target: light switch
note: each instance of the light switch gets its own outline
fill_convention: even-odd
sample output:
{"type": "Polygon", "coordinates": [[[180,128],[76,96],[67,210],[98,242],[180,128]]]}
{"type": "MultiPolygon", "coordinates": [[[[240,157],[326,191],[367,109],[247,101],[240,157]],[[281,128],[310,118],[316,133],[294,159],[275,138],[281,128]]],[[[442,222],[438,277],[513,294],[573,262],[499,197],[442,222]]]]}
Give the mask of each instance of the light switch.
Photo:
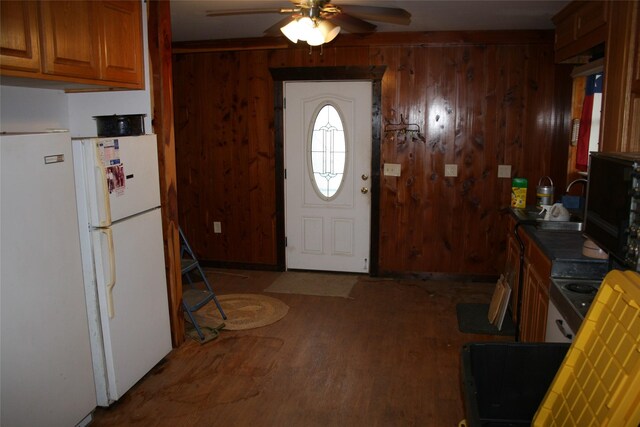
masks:
{"type": "Polygon", "coordinates": [[[214,227],[214,233],[218,234],[221,233],[221,222],[217,221],[216,221],[213,223],[214,227]]]}
{"type": "Polygon", "coordinates": [[[511,178],[511,165],[498,165],[498,178],[511,178]]]}
{"type": "Polygon", "coordinates": [[[401,176],[401,165],[399,164],[387,163],[384,164],[384,169],[383,171],[385,176],[394,176],[398,177],[401,176]]]}
{"type": "Polygon", "coordinates": [[[445,177],[457,177],[458,173],[456,164],[445,164],[445,168],[444,173],[445,177]]]}

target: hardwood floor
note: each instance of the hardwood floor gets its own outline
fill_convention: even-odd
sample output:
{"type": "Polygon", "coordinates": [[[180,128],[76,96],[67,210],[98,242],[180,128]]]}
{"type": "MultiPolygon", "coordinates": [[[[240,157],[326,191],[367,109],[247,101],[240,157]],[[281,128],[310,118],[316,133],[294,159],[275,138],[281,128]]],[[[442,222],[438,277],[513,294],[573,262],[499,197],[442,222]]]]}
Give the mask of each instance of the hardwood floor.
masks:
{"type": "MultiPolygon", "coordinates": [[[[118,402],[107,409],[99,408],[94,415],[94,426],[409,426],[456,426],[464,416],[460,383],[459,353],[463,343],[473,341],[508,340],[504,337],[464,334],[458,332],[455,307],[458,302],[489,302],[495,284],[384,279],[361,276],[351,292],[351,299],[270,293],[290,306],[288,314],[277,323],[257,329],[242,331],[223,331],[217,339],[202,345],[190,340],[170,354],[118,402]]],[[[211,272],[212,284],[217,294],[262,292],[281,273],[253,271],[211,272]]]]}

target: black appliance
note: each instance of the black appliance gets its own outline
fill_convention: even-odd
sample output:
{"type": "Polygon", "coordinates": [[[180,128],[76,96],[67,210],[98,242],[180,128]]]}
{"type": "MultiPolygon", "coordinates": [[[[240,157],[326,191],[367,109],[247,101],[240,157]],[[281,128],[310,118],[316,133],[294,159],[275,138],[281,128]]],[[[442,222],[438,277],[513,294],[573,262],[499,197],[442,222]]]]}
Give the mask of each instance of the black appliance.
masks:
{"type": "Polygon", "coordinates": [[[640,229],[640,153],[591,153],[590,159],[585,220],[584,234],[606,251],[618,262],[629,268],[640,271],[640,241],[638,233],[640,229]]]}

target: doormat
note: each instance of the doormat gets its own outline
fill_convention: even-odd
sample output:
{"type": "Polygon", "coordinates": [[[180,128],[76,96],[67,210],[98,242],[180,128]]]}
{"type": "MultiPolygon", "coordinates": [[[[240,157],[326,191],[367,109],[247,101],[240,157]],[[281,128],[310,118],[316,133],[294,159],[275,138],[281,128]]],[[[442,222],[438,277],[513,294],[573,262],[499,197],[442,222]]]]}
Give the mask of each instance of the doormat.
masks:
{"type": "Polygon", "coordinates": [[[501,330],[489,322],[488,319],[489,304],[477,303],[461,303],[456,305],[456,311],[459,331],[464,333],[490,335],[515,336],[515,327],[510,316],[505,316],[501,330]]]}
{"type": "Polygon", "coordinates": [[[265,292],[322,296],[326,296],[348,298],[353,287],[358,279],[358,275],[306,272],[298,272],[286,271],[281,274],[271,285],[264,290],[265,292]]]}
{"type": "Polygon", "coordinates": [[[201,309],[193,314],[200,327],[217,328],[221,323],[225,323],[224,330],[243,330],[257,328],[272,324],[283,318],[287,313],[289,308],[285,303],[275,298],[259,294],[231,294],[227,295],[219,295],[217,298],[228,319],[223,319],[214,302],[210,302],[201,309]]]}

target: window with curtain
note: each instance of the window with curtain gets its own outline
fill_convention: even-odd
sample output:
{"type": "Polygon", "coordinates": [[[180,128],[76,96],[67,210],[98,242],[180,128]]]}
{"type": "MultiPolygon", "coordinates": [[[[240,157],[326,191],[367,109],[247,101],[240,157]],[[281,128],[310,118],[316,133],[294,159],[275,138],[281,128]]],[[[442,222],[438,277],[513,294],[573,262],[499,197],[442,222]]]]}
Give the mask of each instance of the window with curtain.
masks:
{"type": "Polygon", "coordinates": [[[587,170],[589,159],[589,153],[593,151],[599,151],[599,140],[602,97],[603,77],[603,73],[596,73],[587,76],[585,88],[585,93],[580,121],[577,144],[576,161],[576,169],[583,171],[587,170]]]}

